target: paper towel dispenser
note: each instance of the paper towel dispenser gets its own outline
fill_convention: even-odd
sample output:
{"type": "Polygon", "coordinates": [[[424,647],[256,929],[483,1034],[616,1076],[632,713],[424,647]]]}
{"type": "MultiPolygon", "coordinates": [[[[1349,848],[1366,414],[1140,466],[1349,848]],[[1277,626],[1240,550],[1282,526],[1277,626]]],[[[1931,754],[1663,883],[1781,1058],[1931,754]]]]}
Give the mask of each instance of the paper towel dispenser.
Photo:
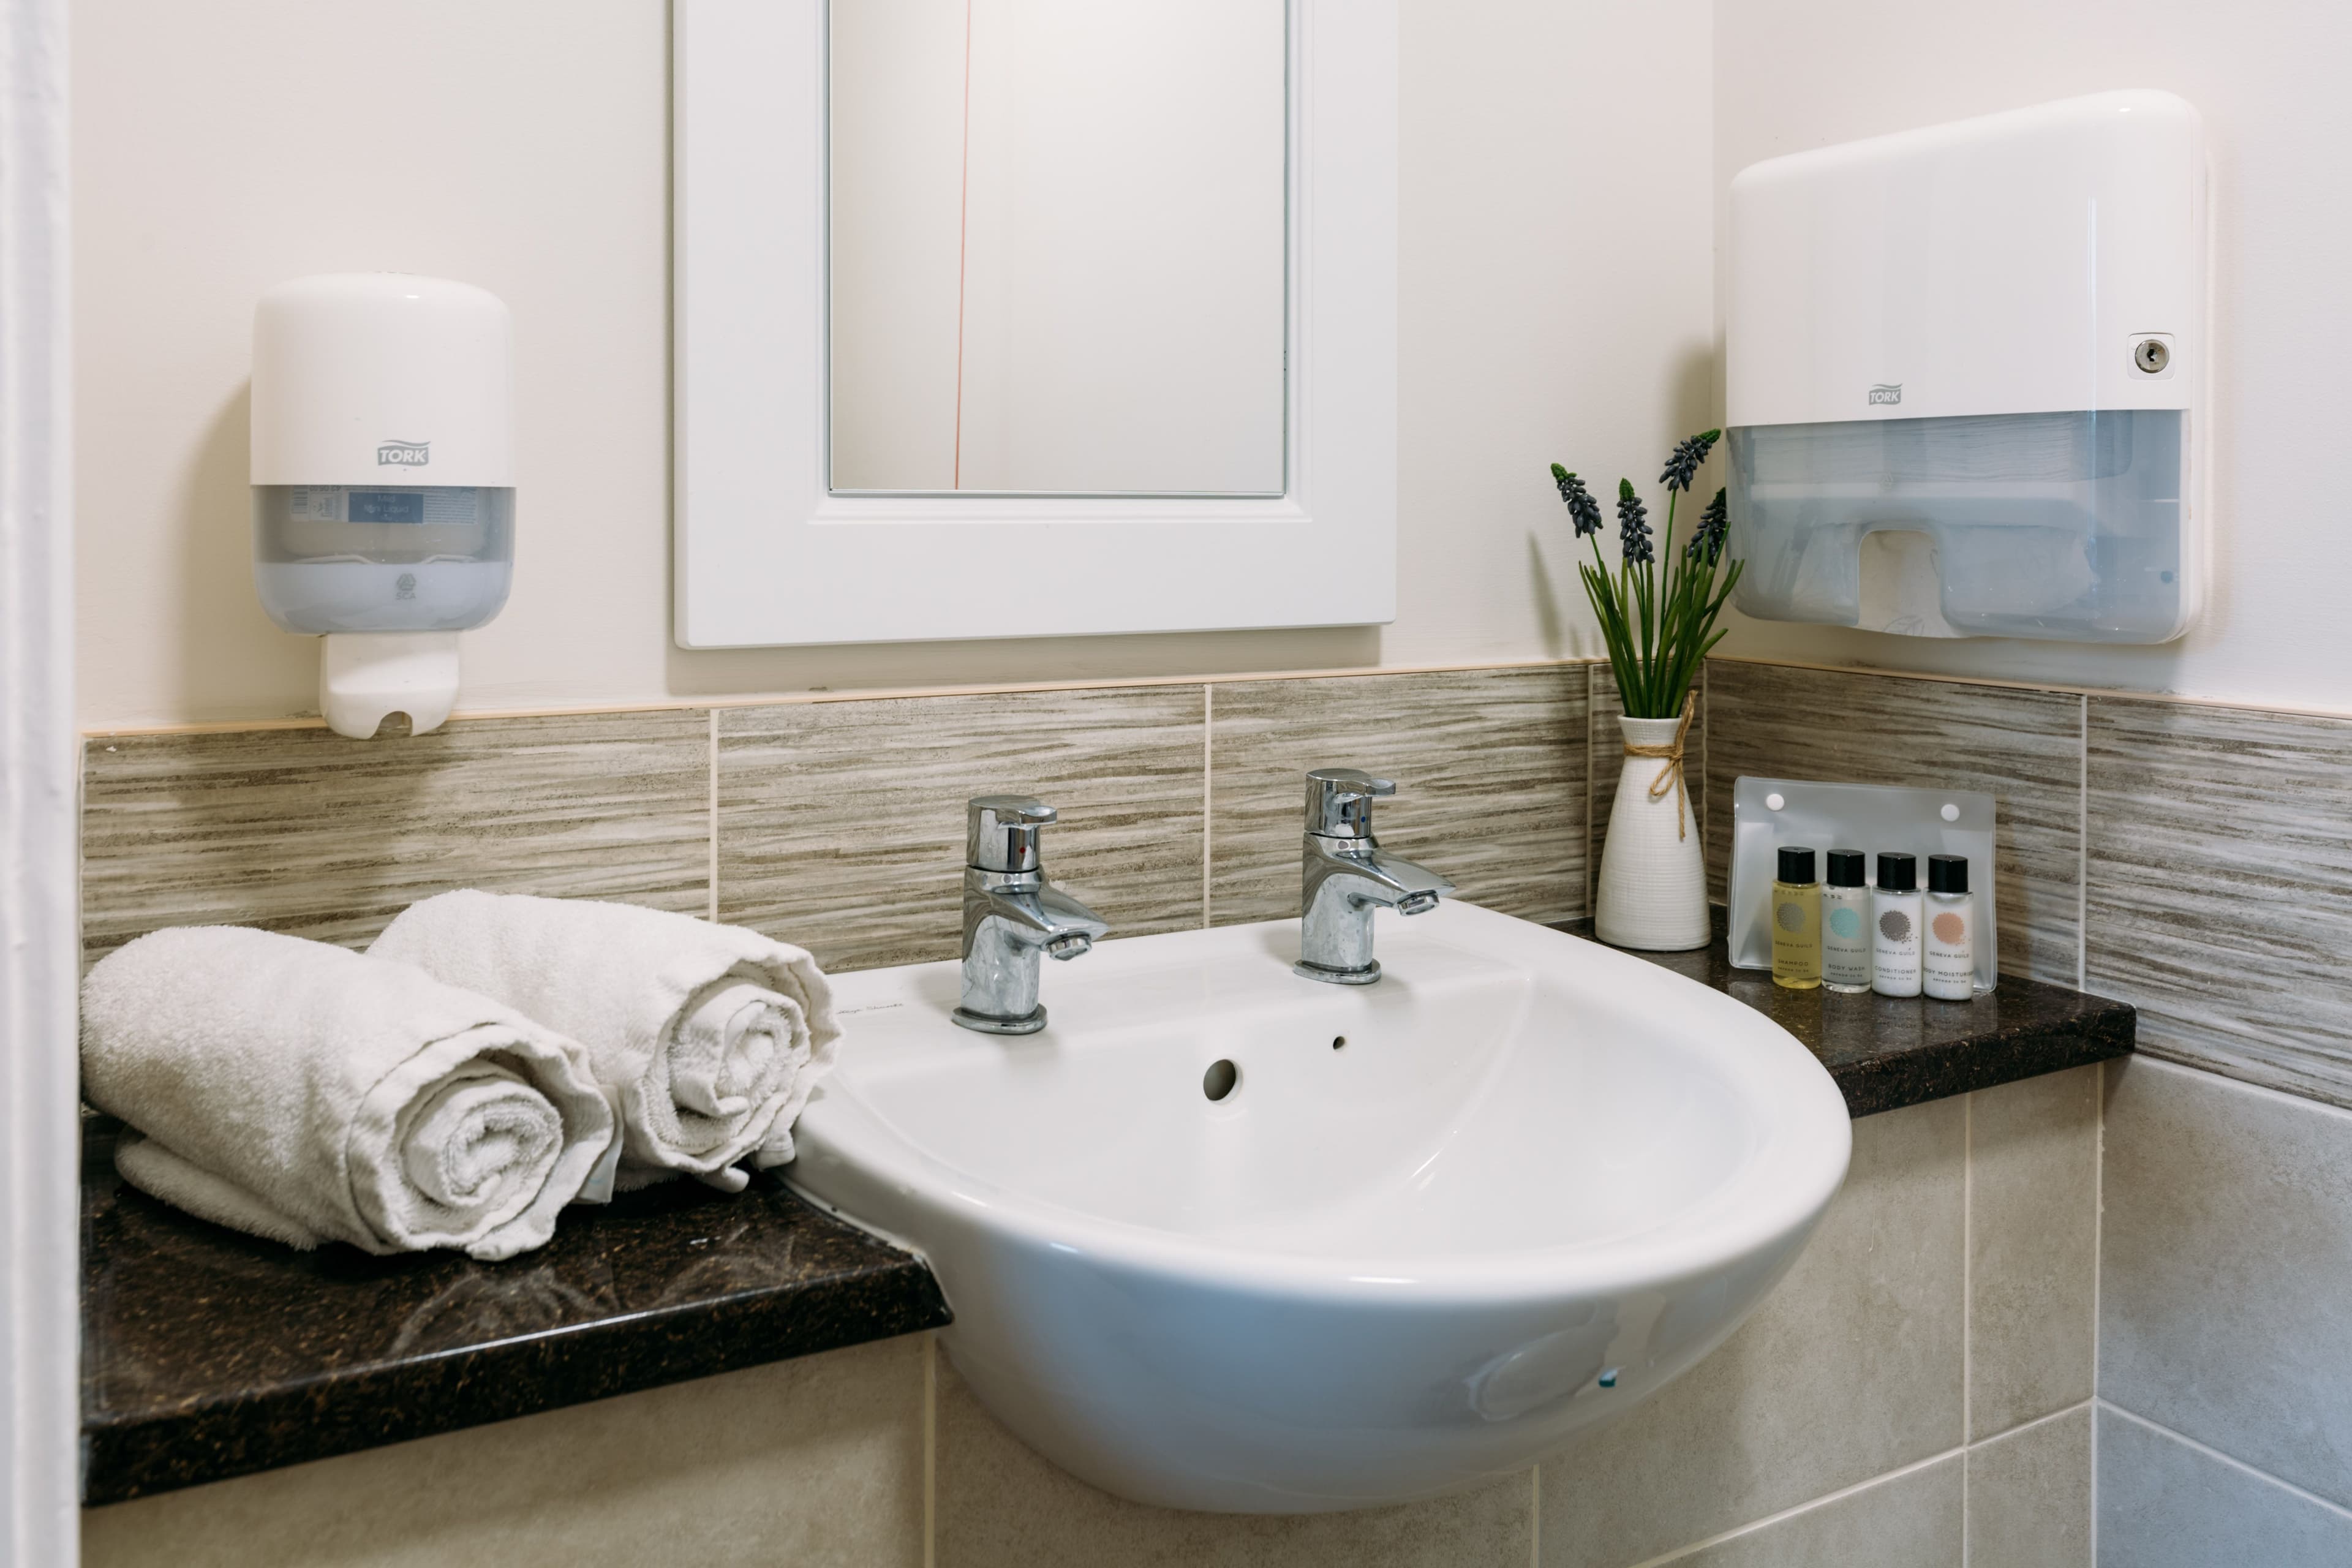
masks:
{"type": "Polygon", "coordinates": [[[1748,563],[1736,602],[1749,616],[1922,635],[2156,643],[2180,636],[2197,613],[2206,574],[2205,163],[2198,113],[2173,94],[2120,90],[1785,156],[1744,169],[1730,184],[1727,358],[1729,504],[1735,547],[1748,563]]]}

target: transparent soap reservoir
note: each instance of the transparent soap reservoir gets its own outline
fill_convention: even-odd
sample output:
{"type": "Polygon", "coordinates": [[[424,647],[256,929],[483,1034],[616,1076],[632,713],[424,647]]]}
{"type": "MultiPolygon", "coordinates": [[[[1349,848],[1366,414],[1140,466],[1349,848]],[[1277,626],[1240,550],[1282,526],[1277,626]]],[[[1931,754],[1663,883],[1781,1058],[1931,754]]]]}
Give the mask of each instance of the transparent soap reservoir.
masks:
{"type": "Polygon", "coordinates": [[[512,574],[514,490],[508,487],[377,485],[258,485],[252,488],[257,586],[263,606],[279,627],[297,633],[457,632],[478,626],[497,616],[509,595],[512,574]]]}
{"type": "Polygon", "coordinates": [[[2146,409],[2042,413],[1740,426],[1728,430],[1733,550],[1747,562],[1736,601],[1743,613],[1765,618],[1928,635],[2151,643],[2178,636],[2193,611],[2183,558],[2189,531],[2186,412],[2146,409]]]}

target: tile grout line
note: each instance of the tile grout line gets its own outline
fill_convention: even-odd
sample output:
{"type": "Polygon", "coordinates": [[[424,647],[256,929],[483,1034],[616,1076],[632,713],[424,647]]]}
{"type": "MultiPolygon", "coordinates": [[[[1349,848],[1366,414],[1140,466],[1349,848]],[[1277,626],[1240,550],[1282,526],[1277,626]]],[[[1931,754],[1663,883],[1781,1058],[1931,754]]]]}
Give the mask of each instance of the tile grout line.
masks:
{"type": "Polygon", "coordinates": [[[937,1336],[935,1332],[925,1335],[921,1360],[923,1388],[922,1415],[922,1562],[925,1568],[934,1568],[936,1559],[936,1455],[937,1439],[936,1398],[937,1336]]]}
{"type": "Polygon", "coordinates": [[[1974,1215],[1973,1173],[1975,1160],[1973,1113],[1976,1093],[1963,1095],[1963,1190],[1962,1283],[1963,1301],[1962,1385],[1961,1544],[1961,1568],[1969,1568],[1970,1539],[1969,1516],[1969,1484],[1972,1464],[1964,1453],[1975,1440],[1973,1426],[1973,1259],[1974,1215]]]}
{"type": "Polygon", "coordinates": [[[708,712],[708,833],[707,837],[708,919],[712,924],[719,922],[719,710],[714,708],[708,712]]]}
{"type": "Polygon", "coordinates": [[[2259,1480],[2347,1521],[2352,1522],[2352,1510],[2203,1443],[2102,1398],[2092,1401],[2098,1407],[2178,1443],[2204,1457],[2259,1480]]]}
{"type": "Polygon", "coordinates": [[[2104,1258],[2105,1084],[2108,1063],[2097,1062],[2095,1078],[2095,1157],[2094,1192],[2092,1403],[2090,1460],[2090,1542],[2093,1565],[2097,1562],[2099,1474],[2099,1425],[2097,1414],[2103,1309],[2104,1258]]]}
{"type": "Polygon", "coordinates": [[[1717,654],[1708,658],[1744,664],[1873,678],[1928,682],[2062,696],[2074,695],[2180,706],[2221,708],[2280,716],[2344,720],[2352,718],[2352,709],[2263,702],[2259,700],[2130,689],[1931,672],[1868,666],[1824,664],[1803,659],[1717,654]]]}
{"type": "Polygon", "coordinates": [[[2088,1410],[2096,1403],[2095,1398],[2087,1397],[2057,1410],[2021,1423],[1967,1446],[1971,1452],[1999,1445],[2042,1426],[2052,1424],[2077,1413],[2088,1410]]]}
{"type": "Polygon", "coordinates": [[[1965,1459],[1965,1445],[1937,1453],[1738,1526],[1633,1564],[1631,1568],[1665,1568],[1669,1564],[1684,1562],[1699,1552],[1764,1530],[1853,1496],[1956,1458],[1965,1459]]]}
{"type": "Polygon", "coordinates": [[[2078,726],[2078,840],[2076,990],[2087,990],[2088,918],[2087,911],[2088,870],[2087,747],[2089,696],[2082,696],[2078,726]]]}
{"type": "Polygon", "coordinates": [[[1212,883],[1213,818],[1213,684],[1203,682],[1203,754],[1202,777],[1202,811],[1203,833],[1201,892],[1202,903],[1202,929],[1209,929],[1213,924],[1212,883]]]}
{"type": "MultiPolygon", "coordinates": [[[[998,696],[1144,688],[1174,689],[1187,685],[1259,684],[1270,682],[1563,668],[1593,662],[1585,658],[1538,658],[1464,662],[1074,679],[954,685],[854,688],[843,690],[810,689],[738,696],[709,696],[455,710],[449,723],[540,718],[589,718],[617,715],[891,700],[950,696],[998,696]]],[[[251,731],[325,730],[324,718],[311,716],[173,721],[133,721],[94,724],[79,730],[83,738],[245,732],[251,731]]]]}

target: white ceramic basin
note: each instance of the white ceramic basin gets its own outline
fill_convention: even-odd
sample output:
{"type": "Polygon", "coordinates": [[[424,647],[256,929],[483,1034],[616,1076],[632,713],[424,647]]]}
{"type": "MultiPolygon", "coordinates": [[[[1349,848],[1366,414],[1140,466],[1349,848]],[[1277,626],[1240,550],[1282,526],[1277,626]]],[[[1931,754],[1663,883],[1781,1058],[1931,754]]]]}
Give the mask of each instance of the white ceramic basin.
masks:
{"type": "Polygon", "coordinates": [[[1295,977],[1296,921],[1111,941],[1045,975],[1049,1027],[1029,1037],[984,1037],[951,1026],[958,966],[943,963],[837,977],[847,1036],[840,1067],[803,1112],[791,1182],[808,1197],[926,1256],[955,1314],[942,1343],[979,1398],[1032,1447],[1077,1476],[1130,1499],[1183,1508],[1266,1513],[1344,1509],[1427,1496],[1521,1467],[1572,1433],[1635,1405],[1720,1343],[1791,1263],[1846,1171],[1852,1126],[1839,1090],[1811,1053],[1754,1010],[1643,961],[1462,902],[1412,919],[1379,916],[1380,984],[1347,989],[1295,977]],[[1203,1077],[1221,1060],[1239,1068],[1233,1091],[1212,1101],[1203,1077]]]}

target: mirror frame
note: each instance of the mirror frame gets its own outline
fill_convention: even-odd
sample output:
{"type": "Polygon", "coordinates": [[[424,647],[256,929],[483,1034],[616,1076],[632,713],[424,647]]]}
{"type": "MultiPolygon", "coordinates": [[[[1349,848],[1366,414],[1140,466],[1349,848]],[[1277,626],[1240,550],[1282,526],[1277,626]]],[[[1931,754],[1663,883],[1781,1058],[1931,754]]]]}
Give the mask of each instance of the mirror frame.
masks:
{"type": "Polygon", "coordinates": [[[1397,0],[1290,0],[1286,490],[1280,497],[1044,497],[835,494],[828,490],[826,0],[677,0],[673,12],[674,638],[688,648],[1360,625],[1394,618],[1397,403],[1397,0]]]}

